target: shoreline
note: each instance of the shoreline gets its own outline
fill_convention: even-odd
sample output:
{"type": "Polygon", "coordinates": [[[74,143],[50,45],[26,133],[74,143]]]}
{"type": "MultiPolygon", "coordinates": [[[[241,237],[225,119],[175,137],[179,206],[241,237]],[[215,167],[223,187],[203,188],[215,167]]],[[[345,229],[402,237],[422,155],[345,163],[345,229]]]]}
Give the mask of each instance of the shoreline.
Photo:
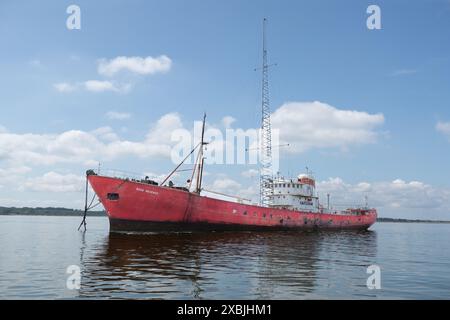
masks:
{"type": "MultiPolygon", "coordinates": [[[[76,217],[83,216],[85,210],[63,208],[47,207],[46,208],[42,207],[33,208],[29,207],[18,208],[16,207],[0,207],[0,216],[53,216],[72,217],[76,217]]],[[[381,217],[377,219],[377,222],[400,223],[423,223],[446,224],[450,224],[450,221],[442,220],[411,219],[381,217]]],[[[106,212],[104,211],[89,211],[87,216],[103,217],[107,217],[106,212]]]]}
{"type": "MultiPolygon", "coordinates": [[[[83,216],[85,210],[63,208],[53,207],[38,207],[34,208],[28,207],[19,208],[15,207],[0,207],[0,216],[83,216]]],[[[107,216],[105,211],[88,211],[88,216],[107,216]]]]}
{"type": "Polygon", "coordinates": [[[425,223],[444,224],[450,224],[450,221],[442,220],[433,220],[413,219],[393,218],[378,218],[377,221],[378,222],[398,223],[425,223]]]}

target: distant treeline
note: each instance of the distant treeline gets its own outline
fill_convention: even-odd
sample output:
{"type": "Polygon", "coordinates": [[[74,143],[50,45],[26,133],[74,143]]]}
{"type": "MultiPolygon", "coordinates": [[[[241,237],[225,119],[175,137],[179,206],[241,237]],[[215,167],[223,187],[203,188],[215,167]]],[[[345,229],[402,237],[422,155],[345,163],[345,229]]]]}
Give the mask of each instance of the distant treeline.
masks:
{"type": "MultiPolygon", "coordinates": [[[[8,207],[0,207],[0,215],[22,215],[45,216],[82,216],[85,210],[79,210],[64,208],[55,208],[51,207],[45,208],[32,208],[26,207],[22,208],[8,207]]],[[[106,216],[106,213],[103,211],[89,211],[88,214],[90,216],[106,216]]]]}
{"type": "MultiPolygon", "coordinates": [[[[19,215],[42,216],[82,216],[84,212],[83,210],[79,210],[64,208],[56,208],[52,207],[42,208],[38,207],[36,208],[22,207],[24,208],[6,207],[0,207],[0,215],[19,215]]],[[[418,219],[414,220],[410,219],[404,219],[388,218],[380,217],[376,219],[379,222],[392,222],[415,223],[450,223],[450,221],[436,220],[422,220],[418,219]]],[[[88,214],[90,216],[106,216],[105,211],[89,211],[88,214]]]]}
{"type": "Polygon", "coordinates": [[[379,222],[394,222],[413,223],[450,223],[450,221],[438,220],[430,220],[412,219],[405,219],[387,218],[380,218],[381,217],[377,218],[378,223],[379,222]]]}

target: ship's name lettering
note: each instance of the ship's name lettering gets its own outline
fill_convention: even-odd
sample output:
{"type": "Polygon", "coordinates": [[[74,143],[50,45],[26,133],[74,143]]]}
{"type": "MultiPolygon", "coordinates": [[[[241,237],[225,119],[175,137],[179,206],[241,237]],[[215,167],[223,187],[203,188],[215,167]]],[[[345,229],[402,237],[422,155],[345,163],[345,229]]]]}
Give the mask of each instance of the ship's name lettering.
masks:
{"type": "Polygon", "coordinates": [[[136,191],[140,192],[144,192],[150,194],[157,195],[160,193],[151,190],[147,190],[140,188],[136,188],[136,191]]]}

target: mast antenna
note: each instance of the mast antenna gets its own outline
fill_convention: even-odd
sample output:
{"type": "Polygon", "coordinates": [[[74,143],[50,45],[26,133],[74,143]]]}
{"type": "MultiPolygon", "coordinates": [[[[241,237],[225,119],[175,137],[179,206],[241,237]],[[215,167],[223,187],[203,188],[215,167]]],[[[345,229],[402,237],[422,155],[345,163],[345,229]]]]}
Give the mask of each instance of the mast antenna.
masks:
{"type": "Polygon", "coordinates": [[[260,165],[260,204],[263,206],[268,206],[272,203],[273,187],[272,156],[272,145],[271,130],[270,111],[269,88],[269,67],[267,59],[266,26],[267,19],[263,18],[263,50],[262,73],[262,109],[261,132],[261,142],[260,165]]]}
{"type": "Polygon", "coordinates": [[[202,128],[201,138],[200,145],[199,153],[198,158],[199,156],[198,163],[198,167],[196,183],[196,193],[200,194],[200,193],[202,189],[203,166],[204,166],[204,147],[207,143],[204,142],[205,127],[206,117],[206,113],[204,113],[202,128]]]}

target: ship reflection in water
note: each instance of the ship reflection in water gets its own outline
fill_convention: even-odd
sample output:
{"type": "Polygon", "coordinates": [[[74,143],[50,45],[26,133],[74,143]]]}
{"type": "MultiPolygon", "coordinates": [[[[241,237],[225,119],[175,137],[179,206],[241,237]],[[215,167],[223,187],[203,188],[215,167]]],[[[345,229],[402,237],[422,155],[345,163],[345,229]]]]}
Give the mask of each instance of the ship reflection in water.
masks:
{"type": "Polygon", "coordinates": [[[244,232],[161,234],[109,234],[91,254],[81,251],[82,283],[79,298],[93,298],[184,299],[263,299],[334,298],[343,298],[347,296],[374,297],[375,293],[366,288],[367,267],[375,262],[377,252],[377,235],[375,231],[329,231],[325,232],[270,232],[266,233],[244,232]]]}

